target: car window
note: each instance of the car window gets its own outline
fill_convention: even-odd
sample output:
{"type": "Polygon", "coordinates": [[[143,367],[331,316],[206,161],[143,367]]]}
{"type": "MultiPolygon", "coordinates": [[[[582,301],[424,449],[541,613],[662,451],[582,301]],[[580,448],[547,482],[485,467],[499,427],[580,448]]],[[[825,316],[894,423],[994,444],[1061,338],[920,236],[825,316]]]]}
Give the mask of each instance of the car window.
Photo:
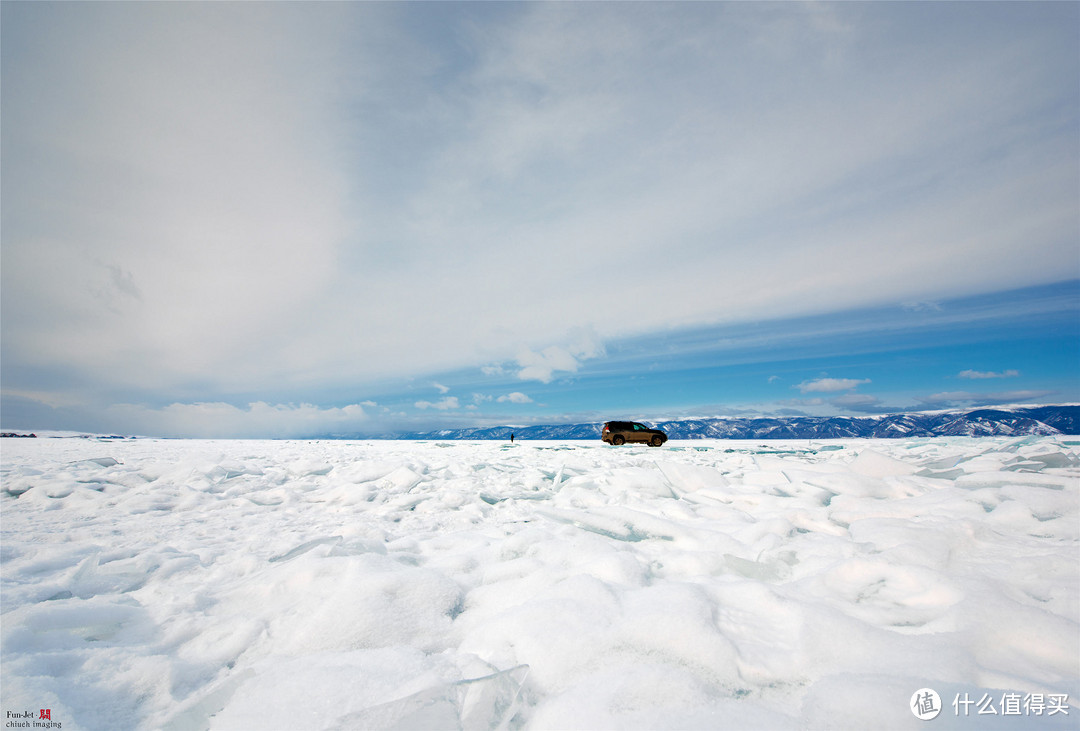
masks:
{"type": "Polygon", "coordinates": [[[632,428],[636,431],[641,431],[645,429],[645,427],[644,426],[640,424],[634,423],[632,428]]]}

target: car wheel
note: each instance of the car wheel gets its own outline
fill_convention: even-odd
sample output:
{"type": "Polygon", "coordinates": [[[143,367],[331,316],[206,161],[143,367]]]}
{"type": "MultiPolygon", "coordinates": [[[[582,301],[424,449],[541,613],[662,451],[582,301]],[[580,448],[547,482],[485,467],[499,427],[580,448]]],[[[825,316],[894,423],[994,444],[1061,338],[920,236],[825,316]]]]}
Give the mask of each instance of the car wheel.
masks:
{"type": "Polygon", "coordinates": [[[662,438],[658,435],[654,435],[651,441],[651,446],[660,447],[663,443],[662,438]]]}
{"type": "Polygon", "coordinates": [[[621,436],[616,435],[612,439],[612,444],[616,446],[621,445],[625,443],[625,439],[621,436]]]}

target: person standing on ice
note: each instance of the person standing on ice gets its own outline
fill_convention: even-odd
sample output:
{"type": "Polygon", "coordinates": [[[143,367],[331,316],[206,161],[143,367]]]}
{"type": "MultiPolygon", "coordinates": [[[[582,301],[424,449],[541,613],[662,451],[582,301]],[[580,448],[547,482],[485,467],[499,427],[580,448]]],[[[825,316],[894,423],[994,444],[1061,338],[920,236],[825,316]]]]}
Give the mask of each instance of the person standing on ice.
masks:
{"type": "Polygon", "coordinates": [[[514,435],[515,434],[511,433],[510,438],[511,443],[515,442],[514,441],[514,435]]]}

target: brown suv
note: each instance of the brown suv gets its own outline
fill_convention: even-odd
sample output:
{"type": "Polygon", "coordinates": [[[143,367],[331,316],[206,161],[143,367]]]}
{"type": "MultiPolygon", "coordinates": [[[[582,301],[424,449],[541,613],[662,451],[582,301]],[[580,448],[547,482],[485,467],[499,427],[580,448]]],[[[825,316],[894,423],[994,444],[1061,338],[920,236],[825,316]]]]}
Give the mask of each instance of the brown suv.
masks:
{"type": "Polygon", "coordinates": [[[646,443],[652,446],[659,447],[667,441],[667,436],[663,431],[647,427],[639,423],[632,422],[612,421],[604,424],[602,431],[602,440],[616,446],[629,442],[637,442],[646,443]]]}

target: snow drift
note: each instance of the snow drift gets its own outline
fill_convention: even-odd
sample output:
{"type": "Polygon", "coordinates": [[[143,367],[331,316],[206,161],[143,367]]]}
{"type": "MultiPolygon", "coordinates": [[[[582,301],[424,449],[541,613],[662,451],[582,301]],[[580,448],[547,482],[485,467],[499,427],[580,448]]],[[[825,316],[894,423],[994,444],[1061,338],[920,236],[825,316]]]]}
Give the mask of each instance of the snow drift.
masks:
{"type": "Polygon", "coordinates": [[[937,728],[987,726],[980,709],[995,709],[994,727],[1074,727],[1080,674],[1080,457],[1077,442],[1057,437],[809,442],[672,442],[660,449],[575,443],[316,442],[29,439],[5,442],[2,461],[2,710],[46,709],[65,729],[638,728],[916,728],[911,696],[924,687],[941,694],[937,728]]]}

